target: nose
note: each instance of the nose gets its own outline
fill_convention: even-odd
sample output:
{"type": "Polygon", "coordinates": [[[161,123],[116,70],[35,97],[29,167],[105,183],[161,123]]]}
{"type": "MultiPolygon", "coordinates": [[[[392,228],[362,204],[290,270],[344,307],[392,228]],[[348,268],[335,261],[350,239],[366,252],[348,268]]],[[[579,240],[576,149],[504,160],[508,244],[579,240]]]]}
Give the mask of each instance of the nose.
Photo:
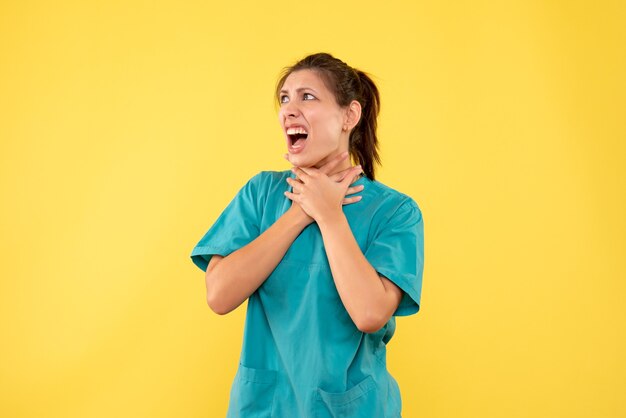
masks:
{"type": "Polygon", "coordinates": [[[299,110],[296,104],[291,101],[288,101],[282,105],[281,110],[283,117],[288,118],[292,117],[297,117],[299,114],[299,110]]]}

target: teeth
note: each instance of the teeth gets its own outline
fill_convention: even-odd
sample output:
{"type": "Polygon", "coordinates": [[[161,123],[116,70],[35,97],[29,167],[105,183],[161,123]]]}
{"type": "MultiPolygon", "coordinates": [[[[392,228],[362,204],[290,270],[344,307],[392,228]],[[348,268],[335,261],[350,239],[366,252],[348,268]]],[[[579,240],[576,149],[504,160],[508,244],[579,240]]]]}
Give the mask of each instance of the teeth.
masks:
{"type": "Polygon", "coordinates": [[[308,136],[308,133],[304,128],[298,127],[287,128],[287,134],[291,135],[296,134],[307,134],[308,136]]]}

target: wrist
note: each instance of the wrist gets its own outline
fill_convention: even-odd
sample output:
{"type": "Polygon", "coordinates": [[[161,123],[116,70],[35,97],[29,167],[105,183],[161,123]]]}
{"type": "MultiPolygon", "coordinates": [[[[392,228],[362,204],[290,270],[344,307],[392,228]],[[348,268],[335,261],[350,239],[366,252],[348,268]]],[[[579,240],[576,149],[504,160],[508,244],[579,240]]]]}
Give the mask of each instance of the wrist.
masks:
{"type": "Polygon", "coordinates": [[[310,224],[314,222],[314,219],[309,216],[299,207],[294,202],[291,207],[287,211],[284,215],[288,216],[291,222],[303,229],[310,224]]]}
{"type": "Polygon", "coordinates": [[[319,225],[320,229],[334,226],[342,222],[348,221],[342,209],[338,211],[326,214],[324,217],[320,217],[317,221],[318,225],[319,225]]]}

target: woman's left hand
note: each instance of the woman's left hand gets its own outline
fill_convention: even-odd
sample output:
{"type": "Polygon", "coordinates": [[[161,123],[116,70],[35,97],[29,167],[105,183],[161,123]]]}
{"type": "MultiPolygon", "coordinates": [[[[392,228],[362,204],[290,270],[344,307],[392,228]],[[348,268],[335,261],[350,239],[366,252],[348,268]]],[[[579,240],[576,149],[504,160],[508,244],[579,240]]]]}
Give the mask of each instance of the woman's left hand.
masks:
{"type": "Polygon", "coordinates": [[[318,222],[330,219],[342,213],[343,200],[350,185],[354,180],[355,176],[362,172],[361,166],[356,166],[346,172],[345,176],[338,182],[334,181],[322,171],[313,167],[304,168],[298,167],[291,168],[296,175],[298,179],[287,178],[287,182],[292,186],[293,191],[284,193],[289,199],[298,203],[307,214],[318,222]]]}

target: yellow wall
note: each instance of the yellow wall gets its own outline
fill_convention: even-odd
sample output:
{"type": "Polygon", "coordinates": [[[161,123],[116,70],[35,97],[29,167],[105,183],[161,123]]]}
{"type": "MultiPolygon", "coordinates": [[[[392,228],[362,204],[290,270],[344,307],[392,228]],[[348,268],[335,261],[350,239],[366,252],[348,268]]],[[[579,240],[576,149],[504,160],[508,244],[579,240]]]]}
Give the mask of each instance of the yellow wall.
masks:
{"type": "Polygon", "coordinates": [[[383,163],[378,180],[416,198],[425,219],[426,263],[420,314],[398,320],[398,331],[389,346],[389,369],[401,385],[405,418],[626,417],[626,261],[626,81],[626,8],[623,1],[462,1],[448,2],[346,1],[289,2],[71,1],[13,1],[0,4],[0,236],[2,260],[0,264],[0,417],[221,417],[225,413],[230,385],[238,362],[245,307],[223,317],[211,313],[205,302],[203,274],[189,259],[189,252],[245,181],[260,170],[289,168],[271,94],[280,69],[311,52],[326,51],[374,75],[382,94],[380,133],[383,163]]]}

